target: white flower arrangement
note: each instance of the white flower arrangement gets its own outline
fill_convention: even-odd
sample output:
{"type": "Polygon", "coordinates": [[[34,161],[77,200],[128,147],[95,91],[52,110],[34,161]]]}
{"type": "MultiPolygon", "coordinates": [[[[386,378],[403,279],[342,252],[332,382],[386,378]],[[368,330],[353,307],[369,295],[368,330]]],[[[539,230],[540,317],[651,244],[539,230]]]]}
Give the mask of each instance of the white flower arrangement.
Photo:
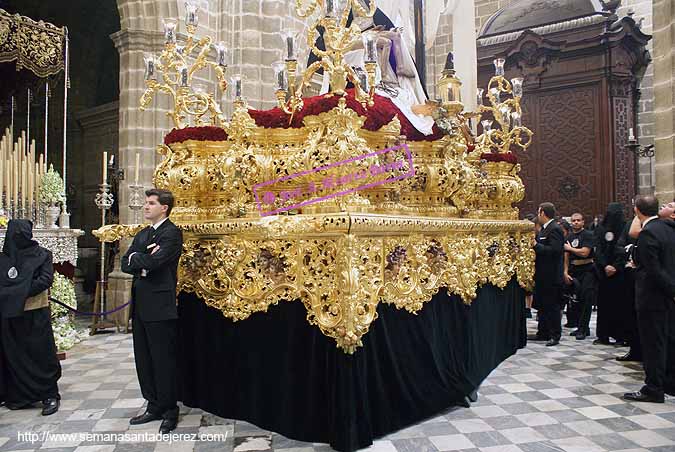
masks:
{"type": "MultiPolygon", "coordinates": [[[[56,303],[51,303],[51,311],[52,327],[57,348],[60,352],[68,349],[85,338],[86,334],[84,330],[78,330],[74,323],[73,318],[68,309],[56,303]]],[[[77,301],[73,283],[65,276],[55,273],[50,295],[53,298],[60,301],[73,308],[77,308],[77,301]]]]}
{"type": "Polygon", "coordinates": [[[40,181],[39,194],[40,202],[46,205],[50,205],[54,206],[65,201],[64,190],[64,183],[58,172],[54,170],[53,165],[50,164],[49,170],[43,175],[40,181]]]}
{"type": "MultiPolygon", "coordinates": [[[[77,309],[77,300],[74,285],[68,278],[58,273],[55,273],[50,292],[51,292],[50,296],[75,309],[77,309]]],[[[61,317],[66,315],[70,312],[64,307],[55,303],[52,306],[52,318],[61,317]]]]}
{"type": "Polygon", "coordinates": [[[52,325],[56,346],[58,351],[64,351],[69,349],[84,339],[87,335],[85,331],[77,329],[74,325],[72,320],[67,316],[66,316],[55,319],[52,320],[52,325]]]}

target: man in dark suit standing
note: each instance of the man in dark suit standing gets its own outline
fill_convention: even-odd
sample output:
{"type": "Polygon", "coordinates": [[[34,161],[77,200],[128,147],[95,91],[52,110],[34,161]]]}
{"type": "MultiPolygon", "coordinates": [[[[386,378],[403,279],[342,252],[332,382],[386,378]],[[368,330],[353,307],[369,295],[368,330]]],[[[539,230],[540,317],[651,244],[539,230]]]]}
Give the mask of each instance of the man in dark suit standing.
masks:
{"type": "Polygon", "coordinates": [[[642,344],[645,375],[645,384],[639,391],[624,394],[624,398],[628,400],[660,403],[664,403],[664,393],[675,395],[675,222],[669,219],[658,219],[659,208],[657,199],[652,195],[636,197],[634,209],[635,213],[642,225],[635,248],[634,259],[637,267],[635,276],[636,286],[636,305],[639,331],[642,344]]]}
{"type": "Polygon", "coordinates": [[[551,203],[546,202],[541,204],[538,211],[538,220],[542,227],[536,238],[534,249],[536,257],[535,262],[535,301],[538,311],[538,332],[531,340],[547,341],[546,346],[554,346],[559,344],[562,330],[561,321],[561,313],[563,278],[563,258],[564,236],[562,229],[554,219],[555,215],[555,206],[551,203]]]}
{"type": "Polygon", "coordinates": [[[162,419],[159,432],[165,434],[176,428],[178,419],[176,362],[177,324],[176,291],[178,262],[182,251],[182,233],[168,218],[174,203],[174,196],[167,190],[154,189],[146,191],[144,217],[153,224],[136,235],[131,246],[122,259],[122,271],[134,275],[132,289],[132,317],[135,364],[143,397],[149,402],[146,412],[131,419],[129,424],[136,425],[162,419]]]}

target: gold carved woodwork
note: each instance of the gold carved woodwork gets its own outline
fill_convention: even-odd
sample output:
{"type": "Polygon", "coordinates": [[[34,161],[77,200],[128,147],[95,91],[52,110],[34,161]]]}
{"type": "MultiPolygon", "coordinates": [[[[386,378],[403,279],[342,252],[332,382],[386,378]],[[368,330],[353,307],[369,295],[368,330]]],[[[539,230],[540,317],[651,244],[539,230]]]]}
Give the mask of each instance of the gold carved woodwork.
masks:
{"type": "MultiPolygon", "coordinates": [[[[245,320],[252,314],[266,312],[270,306],[286,301],[301,300],[307,310],[308,321],[334,340],[346,353],[353,353],[362,343],[362,338],[376,319],[378,303],[387,303],[415,314],[443,287],[470,305],[480,286],[488,283],[503,288],[514,276],[522,287],[531,290],[534,273],[532,244],[533,234],[531,223],[523,221],[493,221],[370,214],[337,214],[277,216],[253,219],[241,218],[203,224],[181,224],[185,241],[179,268],[179,291],[192,292],[233,321],[245,320]]],[[[143,226],[125,228],[113,225],[98,231],[96,235],[107,242],[135,234],[143,226]]]]}
{"type": "MultiPolygon", "coordinates": [[[[223,142],[189,141],[158,146],[158,151],[164,158],[155,171],[155,186],[170,190],[178,196],[173,215],[178,222],[215,221],[224,217],[258,216],[253,189],[256,184],[303,172],[309,173],[274,185],[270,190],[276,195],[275,208],[282,208],[293,204],[293,199],[285,202],[278,193],[314,183],[319,187],[326,176],[326,171],[311,172],[316,168],[371,153],[377,150],[398,145],[405,142],[400,135],[400,124],[397,118],[377,132],[361,129],[365,119],[347,107],[343,97],[335,108],[325,113],[306,117],[302,128],[268,129],[257,127],[245,109],[237,109],[228,128],[228,140],[223,142]]],[[[480,165],[468,157],[466,137],[459,131],[434,142],[423,141],[406,143],[412,156],[414,176],[396,183],[382,185],[305,206],[300,211],[308,214],[347,212],[394,213],[429,216],[468,217],[480,179],[480,165]]],[[[358,168],[366,168],[381,161],[375,156],[358,160],[358,168]]],[[[354,181],[340,189],[356,188],[360,181],[354,181]]],[[[348,174],[355,169],[351,164],[339,176],[348,174]]],[[[511,203],[510,197],[501,204],[511,203]]]]}

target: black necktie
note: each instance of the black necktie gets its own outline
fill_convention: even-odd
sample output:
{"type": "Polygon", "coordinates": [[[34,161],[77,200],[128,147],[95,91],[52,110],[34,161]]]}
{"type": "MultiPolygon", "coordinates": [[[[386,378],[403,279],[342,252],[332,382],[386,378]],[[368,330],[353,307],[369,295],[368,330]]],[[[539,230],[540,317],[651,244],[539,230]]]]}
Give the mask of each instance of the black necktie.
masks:
{"type": "Polygon", "coordinates": [[[145,248],[152,243],[153,238],[154,240],[154,235],[155,229],[151,226],[150,226],[143,232],[145,232],[143,242],[143,247],[145,248]]]}

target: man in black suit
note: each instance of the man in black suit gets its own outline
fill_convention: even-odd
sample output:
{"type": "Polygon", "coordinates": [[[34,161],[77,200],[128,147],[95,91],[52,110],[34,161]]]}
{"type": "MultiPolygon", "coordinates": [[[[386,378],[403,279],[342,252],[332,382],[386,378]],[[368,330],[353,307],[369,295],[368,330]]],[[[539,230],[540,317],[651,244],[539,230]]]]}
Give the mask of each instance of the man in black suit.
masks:
{"type": "Polygon", "coordinates": [[[167,190],[154,189],[146,191],[144,217],[153,224],[136,235],[131,246],[122,259],[122,271],[133,275],[132,296],[133,341],[136,368],[143,397],[149,402],[146,412],[131,419],[129,424],[136,425],[162,419],[159,432],[165,434],[175,429],[178,421],[176,364],[177,316],[176,300],[177,270],[183,242],[182,233],[168,218],[174,203],[174,196],[167,190]]]}
{"type": "Polygon", "coordinates": [[[628,400],[660,403],[664,403],[664,393],[675,395],[675,222],[669,219],[658,219],[659,208],[657,199],[652,195],[636,197],[634,210],[642,225],[635,248],[634,259],[637,267],[635,276],[636,286],[636,305],[639,331],[642,344],[645,375],[645,384],[639,391],[624,394],[624,398],[628,400]]]}
{"type": "Polygon", "coordinates": [[[540,204],[538,212],[538,219],[542,227],[536,238],[534,249],[536,257],[535,264],[535,301],[538,311],[538,333],[530,340],[545,340],[547,346],[554,346],[559,343],[562,331],[561,320],[561,313],[563,278],[563,257],[564,235],[562,229],[554,219],[555,213],[555,206],[549,202],[540,204]]]}

